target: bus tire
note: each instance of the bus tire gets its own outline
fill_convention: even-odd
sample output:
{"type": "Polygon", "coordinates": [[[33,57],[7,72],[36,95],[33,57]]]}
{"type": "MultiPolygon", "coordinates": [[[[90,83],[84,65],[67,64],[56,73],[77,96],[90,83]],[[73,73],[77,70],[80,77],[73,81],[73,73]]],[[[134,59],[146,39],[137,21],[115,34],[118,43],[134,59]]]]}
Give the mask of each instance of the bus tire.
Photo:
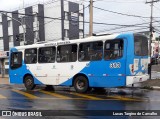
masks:
{"type": "Polygon", "coordinates": [[[74,83],[74,87],[76,91],[76,92],[80,93],[84,93],[88,91],[89,87],[89,84],[87,79],[83,76],[79,76],[75,78],[74,83]]]}
{"type": "Polygon", "coordinates": [[[34,84],[34,80],[32,76],[26,76],[24,80],[24,84],[27,90],[33,90],[34,89],[36,85],[34,84]]]}

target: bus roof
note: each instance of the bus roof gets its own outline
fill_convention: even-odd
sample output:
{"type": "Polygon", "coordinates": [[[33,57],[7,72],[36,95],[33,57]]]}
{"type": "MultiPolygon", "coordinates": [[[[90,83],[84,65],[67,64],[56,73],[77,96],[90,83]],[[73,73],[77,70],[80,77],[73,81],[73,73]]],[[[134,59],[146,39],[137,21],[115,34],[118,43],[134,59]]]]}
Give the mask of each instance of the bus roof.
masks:
{"type": "Polygon", "coordinates": [[[81,39],[67,40],[61,41],[63,40],[55,41],[49,41],[47,42],[43,41],[45,42],[41,41],[43,42],[38,42],[34,44],[30,45],[26,45],[14,47],[14,48],[19,49],[35,48],[42,47],[50,46],[54,46],[68,44],[80,43],[94,41],[100,41],[114,39],[118,37],[120,35],[124,36],[125,35],[133,35],[133,33],[121,33],[123,34],[118,34],[106,35],[94,36],[88,37],[81,39]]]}

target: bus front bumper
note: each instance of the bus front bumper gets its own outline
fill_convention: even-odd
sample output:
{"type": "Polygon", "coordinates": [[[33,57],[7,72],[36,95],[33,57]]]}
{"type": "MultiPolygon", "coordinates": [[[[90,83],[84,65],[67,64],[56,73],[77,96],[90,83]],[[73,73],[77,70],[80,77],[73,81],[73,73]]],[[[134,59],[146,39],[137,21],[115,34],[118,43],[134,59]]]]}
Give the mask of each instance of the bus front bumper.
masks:
{"type": "Polygon", "coordinates": [[[136,76],[127,76],[126,79],[126,85],[129,85],[141,82],[145,81],[149,79],[149,75],[147,73],[146,75],[136,76]]]}

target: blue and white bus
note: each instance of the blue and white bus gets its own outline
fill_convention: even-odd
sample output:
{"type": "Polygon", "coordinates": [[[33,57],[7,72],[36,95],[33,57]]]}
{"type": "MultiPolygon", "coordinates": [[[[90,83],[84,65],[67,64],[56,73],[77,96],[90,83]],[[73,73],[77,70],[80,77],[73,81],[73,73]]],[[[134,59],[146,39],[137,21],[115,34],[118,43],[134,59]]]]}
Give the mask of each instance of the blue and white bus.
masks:
{"type": "Polygon", "coordinates": [[[148,55],[148,41],[147,37],[139,34],[129,33],[124,33],[122,34],[106,35],[98,36],[94,36],[82,39],[70,40],[65,41],[49,42],[37,43],[32,45],[20,46],[11,48],[10,53],[10,68],[9,73],[10,79],[10,83],[19,84],[25,84],[26,89],[30,90],[34,89],[36,85],[40,85],[41,84],[45,85],[68,86],[74,86],[76,91],[82,93],[87,91],[91,88],[103,88],[118,87],[130,85],[147,80],[149,78],[148,71],[148,62],[149,64],[148,55]]]}

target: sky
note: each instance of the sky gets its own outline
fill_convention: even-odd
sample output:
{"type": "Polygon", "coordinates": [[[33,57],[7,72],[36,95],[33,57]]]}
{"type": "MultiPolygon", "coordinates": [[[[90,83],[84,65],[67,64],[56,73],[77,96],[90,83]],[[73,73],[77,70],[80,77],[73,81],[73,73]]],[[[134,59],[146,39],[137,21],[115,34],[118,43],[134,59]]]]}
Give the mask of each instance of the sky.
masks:
{"type": "MultiPolygon", "coordinates": [[[[93,5],[94,5],[93,21],[94,21],[93,29],[94,33],[104,32],[111,33],[115,33],[131,31],[136,32],[149,30],[150,17],[151,13],[151,8],[150,4],[146,4],[146,0],[92,0],[94,1],[93,5]],[[125,25],[132,25],[131,27],[127,26],[125,25]],[[100,23],[101,24],[96,24],[96,23],[100,23]],[[137,25],[137,24],[141,24],[142,25],[137,25]]],[[[52,1],[50,0],[4,0],[0,0],[0,10],[4,10],[11,11],[23,8],[23,6],[30,6],[40,2],[43,3],[43,2],[52,1]]],[[[160,2],[156,2],[154,3],[153,12],[153,25],[155,29],[155,30],[160,36],[160,2]]],[[[78,2],[87,6],[89,5],[89,0],[72,0],[70,1],[78,2]]],[[[85,21],[89,21],[89,7],[85,8],[85,21]]],[[[88,33],[88,24],[85,25],[85,32],[88,33]]],[[[147,0],[147,2],[151,1],[152,0],[147,0]]]]}

